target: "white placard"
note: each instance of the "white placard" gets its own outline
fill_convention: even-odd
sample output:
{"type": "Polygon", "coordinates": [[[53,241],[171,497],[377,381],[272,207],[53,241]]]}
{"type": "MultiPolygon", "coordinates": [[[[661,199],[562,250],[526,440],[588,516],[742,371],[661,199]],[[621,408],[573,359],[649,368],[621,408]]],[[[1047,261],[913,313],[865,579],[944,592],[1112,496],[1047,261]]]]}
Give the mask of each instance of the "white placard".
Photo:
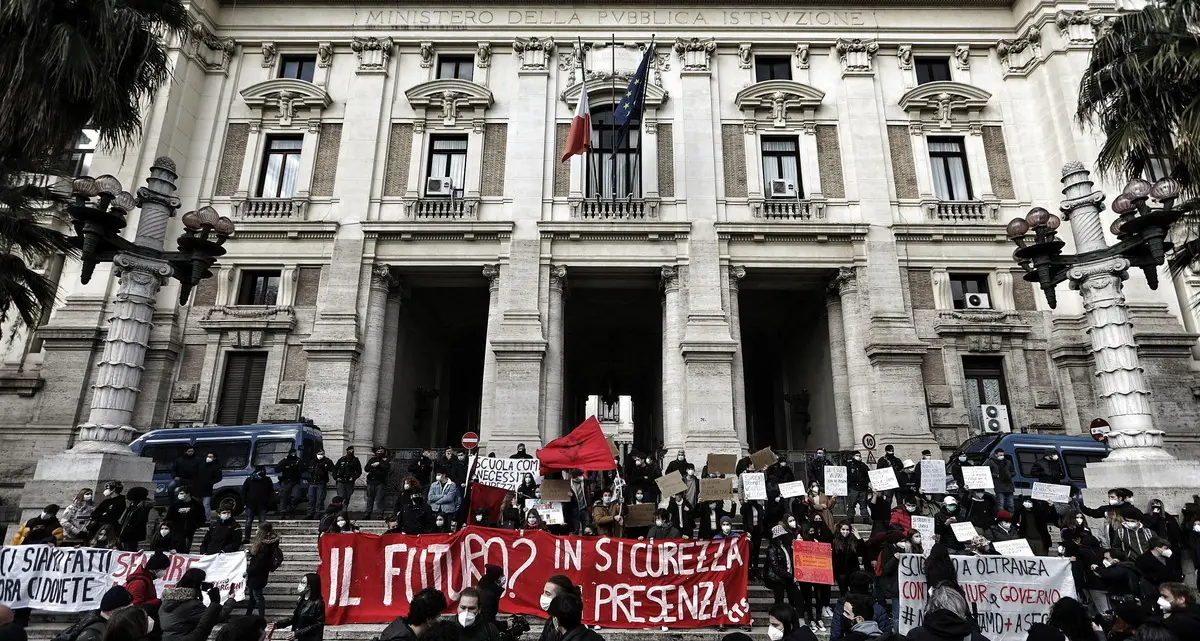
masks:
{"type": "Polygon", "coordinates": [[[1072,491],[1072,487],[1067,485],[1063,485],[1034,482],[1032,490],[1032,498],[1057,503],[1069,503],[1072,491]]]}
{"type": "Polygon", "coordinates": [[[740,478],[740,485],[743,495],[743,500],[767,500],[767,492],[765,478],[765,474],[761,472],[743,472],[740,478]]]}
{"type": "Polygon", "coordinates": [[[913,516],[911,519],[913,529],[921,533],[922,537],[921,545],[924,551],[924,555],[928,556],[935,542],[935,520],[933,517],[919,516],[913,516]]]}
{"type": "Polygon", "coordinates": [[[493,458],[487,457],[472,457],[473,475],[470,480],[487,486],[506,489],[515,491],[520,485],[525,474],[532,474],[536,483],[541,481],[540,462],[537,458],[527,459],[493,458]]]}
{"type": "Polygon", "coordinates": [[[949,524],[958,542],[967,543],[972,542],[977,535],[974,525],[969,522],[958,522],[949,524]]]}
{"type": "Polygon", "coordinates": [[[968,489],[974,490],[983,489],[993,489],[994,485],[990,467],[984,466],[965,466],[961,468],[963,475],[964,483],[968,489]]]}
{"type": "Polygon", "coordinates": [[[997,553],[1005,556],[1020,557],[1031,557],[1035,556],[1031,548],[1027,539],[1021,538],[1015,540],[991,542],[993,547],[997,553]]]}
{"type": "Polygon", "coordinates": [[[848,496],[847,469],[845,466],[833,466],[827,465],[824,469],[824,491],[827,496],[848,496]]]}
{"type": "Polygon", "coordinates": [[[871,486],[874,491],[878,492],[897,489],[899,485],[894,469],[889,466],[879,469],[869,470],[869,474],[871,486]]]}
{"type": "Polygon", "coordinates": [[[525,499],[525,506],[526,514],[530,510],[536,510],[545,525],[565,525],[565,518],[563,512],[563,506],[561,502],[544,502],[534,499],[525,499]]]}
{"type": "Polygon", "coordinates": [[[779,484],[780,495],[784,498],[790,498],[804,495],[806,492],[806,484],[802,481],[796,481],[779,484]]]}
{"type": "Polygon", "coordinates": [[[931,459],[920,461],[920,492],[923,494],[944,494],[947,492],[946,487],[946,470],[945,461],[938,459],[931,459]]]}

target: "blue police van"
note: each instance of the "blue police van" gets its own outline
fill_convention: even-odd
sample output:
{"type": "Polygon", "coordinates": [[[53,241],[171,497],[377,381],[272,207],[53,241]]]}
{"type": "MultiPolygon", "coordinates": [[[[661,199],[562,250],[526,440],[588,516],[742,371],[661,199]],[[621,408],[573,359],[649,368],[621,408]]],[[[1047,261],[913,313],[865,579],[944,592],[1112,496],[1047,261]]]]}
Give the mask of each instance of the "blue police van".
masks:
{"type": "MultiPolygon", "coordinates": [[[[203,458],[209,452],[215,453],[222,468],[222,480],[215,486],[212,503],[214,508],[227,498],[236,502],[236,513],[243,509],[242,490],[243,484],[257,466],[262,465],[272,477],[278,491],[278,478],[273,467],[283,459],[291,448],[296,448],[305,464],[313,459],[317,451],[323,448],[322,434],[319,428],[310,421],[292,423],[264,424],[241,426],[208,426],[152,430],[135,440],[129,445],[134,454],[153,459],[155,465],[153,478],[156,503],[169,504],[168,488],[172,482],[175,462],[188,447],[195,447],[197,457],[203,458]]],[[[307,479],[305,479],[305,490],[302,495],[307,496],[307,479]]]]}
{"type": "Polygon", "coordinates": [[[1070,484],[1078,491],[1085,488],[1084,468],[1087,464],[1104,460],[1108,454],[1108,446],[1094,440],[1089,436],[1076,436],[1016,433],[980,434],[963,442],[951,457],[947,465],[948,482],[953,484],[953,473],[959,466],[958,457],[961,452],[966,454],[971,465],[984,465],[997,450],[1005,450],[1007,457],[1014,462],[1014,494],[1027,495],[1031,493],[1033,484],[1036,480],[1032,475],[1033,465],[1045,455],[1055,452],[1059,454],[1058,464],[1065,475],[1064,484],[1070,484]]]}

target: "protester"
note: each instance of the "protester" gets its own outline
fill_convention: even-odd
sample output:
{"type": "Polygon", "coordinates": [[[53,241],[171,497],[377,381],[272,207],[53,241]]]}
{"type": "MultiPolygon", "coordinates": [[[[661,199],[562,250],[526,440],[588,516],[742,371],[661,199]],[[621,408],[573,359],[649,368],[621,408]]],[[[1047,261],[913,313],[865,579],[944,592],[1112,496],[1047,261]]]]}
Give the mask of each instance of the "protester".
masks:
{"type": "Polygon", "coordinates": [[[466,453],[461,451],[456,453],[452,448],[447,448],[444,460],[441,469],[451,481],[462,488],[464,487],[468,468],[466,453]]]}
{"type": "Polygon", "coordinates": [[[1007,511],[1001,510],[997,513],[995,524],[984,533],[985,538],[992,542],[1003,542],[1015,540],[1021,537],[1013,526],[1013,516],[1007,511]]]}
{"type": "Polygon", "coordinates": [[[601,499],[592,509],[593,522],[596,526],[598,535],[603,536],[621,538],[624,533],[622,504],[614,499],[612,492],[606,490],[603,494],[601,499]]]}
{"type": "Polygon", "coordinates": [[[1143,525],[1141,512],[1131,505],[1124,505],[1118,511],[1121,521],[1121,528],[1115,531],[1117,536],[1110,538],[1110,546],[1124,550],[1130,558],[1136,558],[1148,550],[1154,533],[1143,525]]]}
{"type": "Polygon", "coordinates": [[[522,529],[529,531],[545,530],[546,526],[539,512],[535,509],[531,509],[527,511],[522,529]]]}
{"type": "Polygon", "coordinates": [[[1017,534],[1022,538],[1026,539],[1035,555],[1040,556],[1045,556],[1049,553],[1052,543],[1049,526],[1057,522],[1055,510],[1046,502],[1025,497],[1018,503],[1014,518],[1017,534]]]}
{"type": "Polygon", "coordinates": [[[212,499],[216,484],[222,480],[223,476],[221,464],[218,462],[216,454],[212,452],[208,452],[193,481],[192,485],[195,495],[199,497],[204,508],[206,521],[211,521],[213,517],[212,510],[212,499]]]}
{"type": "Polygon", "coordinates": [[[220,591],[215,587],[208,590],[209,605],[205,606],[201,598],[201,590],[207,574],[199,568],[192,568],[185,571],[174,587],[163,589],[162,604],[159,610],[159,619],[162,626],[163,641],[204,641],[218,622],[227,618],[234,605],[233,599],[228,600],[222,607],[220,591]]]}
{"type": "MultiPolygon", "coordinates": [[[[720,520],[728,515],[723,501],[704,501],[697,506],[695,516],[698,526],[697,539],[712,539],[719,531],[720,520]]],[[[635,503],[641,503],[644,499],[637,499],[635,503]]]]}
{"type": "Polygon", "coordinates": [[[195,532],[205,523],[203,505],[191,493],[190,486],[182,485],[177,488],[176,501],[171,504],[163,520],[176,535],[175,543],[177,552],[186,554],[190,553],[195,532]]]}
{"type": "Polygon", "coordinates": [[[769,641],[816,641],[817,637],[808,627],[803,619],[799,617],[794,607],[790,605],[776,602],[768,611],[768,622],[767,633],[769,641]]]}
{"type": "Polygon", "coordinates": [[[461,497],[458,486],[448,475],[446,471],[439,470],[436,474],[434,484],[429,487],[427,499],[430,507],[435,516],[442,516],[447,521],[453,521],[461,506],[461,497]]]}
{"type": "Polygon", "coordinates": [[[293,610],[292,616],[277,622],[277,629],[292,628],[291,638],[297,641],[322,641],[325,624],[325,604],[323,600],[320,577],[317,573],[307,573],[301,579],[297,587],[298,598],[293,610]]]}
{"type": "Polygon", "coordinates": [[[1011,513],[1015,511],[1013,478],[1015,474],[1013,462],[1007,458],[1006,452],[1002,449],[997,448],[987,464],[990,470],[998,509],[1011,513]]]}
{"type": "Polygon", "coordinates": [[[158,596],[155,581],[163,577],[170,566],[170,557],[161,552],[154,552],[147,561],[129,574],[126,579],[125,586],[131,597],[131,604],[138,606],[151,606],[156,613],[161,602],[158,596]]]}
{"type": "Polygon", "coordinates": [[[848,497],[847,495],[847,518],[854,523],[856,507],[863,520],[862,523],[869,523],[871,519],[871,511],[868,501],[869,485],[869,469],[862,459],[861,453],[855,452],[851,460],[846,463],[848,497]]]}
{"type": "Polygon", "coordinates": [[[251,615],[256,605],[260,616],[265,617],[265,608],[266,604],[264,590],[269,581],[270,573],[275,570],[282,564],[283,558],[279,536],[274,533],[272,523],[261,523],[251,546],[247,552],[246,588],[249,599],[246,614],[251,615]]]}
{"type": "Polygon", "coordinates": [[[890,496],[882,492],[875,492],[872,488],[868,494],[868,503],[872,527],[871,531],[872,535],[883,533],[887,531],[892,511],[890,496]]]}
{"type": "Polygon", "coordinates": [[[834,576],[839,588],[839,594],[847,592],[849,577],[860,570],[866,568],[865,552],[865,542],[861,539],[849,520],[844,520],[837,523],[836,527],[838,532],[832,543],[832,567],[834,576]]]}
{"type": "Polygon", "coordinates": [[[499,630],[494,622],[480,620],[481,606],[481,594],[476,588],[466,587],[461,591],[457,605],[456,622],[460,629],[459,641],[497,641],[499,637],[499,630]]]}
{"type": "Polygon", "coordinates": [[[11,545],[36,545],[40,544],[57,545],[62,543],[64,535],[62,526],[57,518],[59,506],[55,504],[46,505],[40,514],[28,520],[18,531],[11,545]]]}
{"type": "Polygon", "coordinates": [[[88,531],[88,538],[91,538],[102,525],[108,524],[119,529],[122,517],[125,513],[127,506],[126,498],[123,494],[123,484],[119,481],[111,481],[106,483],[102,494],[104,498],[93,512],[87,527],[88,531]]]}
{"type": "Polygon", "coordinates": [[[893,529],[886,534],[877,559],[876,574],[876,591],[879,598],[886,601],[890,604],[893,618],[893,629],[899,629],[897,618],[899,614],[899,563],[900,555],[909,551],[910,542],[906,539],[904,532],[898,529],[893,529]]]}
{"type": "Polygon", "coordinates": [[[419,481],[421,485],[430,485],[433,481],[433,476],[436,463],[436,454],[431,450],[424,450],[419,454],[415,454],[407,469],[408,473],[419,481]]]}
{"type": "Polygon", "coordinates": [[[538,486],[532,474],[526,473],[523,477],[521,482],[516,490],[517,497],[524,501],[527,500],[534,500],[537,498],[538,486]]]}
{"type": "Polygon", "coordinates": [[[328,484],[331,477],[335,472],[335,466],[326,456],[324,449],[319,449],[312,460],[308,464],[309,483],[308,494],[308,504],[305,518],[314,519],[324,511],[328,484]]]}
{"type": "Polygon", "coordinates": [[[409,641],[420,638],[428,631],[431,624],[435,622],[448,605],[446,598],[440,591],[432,588],[425,588],[413,596],[409,604],[408,616],[398,617],[383,630],[379,637],[379,641],[409,641]]]}
{"type": "Polygon", "coordinates": [[[653,540],[658,539],[677,539],[682,537],[682,533],[672,520],[671,515],[666,509],[658,509],[655,513],[655,522],[654,526],[650,528],[645,538],[653,540]]]}
{"type": "Polygon", "coordinates": [[[1162,613],[1165,626],[1181,641],[1188,641],[1200,638],[1200,607],[1197,603],[1196,592],[1191,588],[1181,583],[1166,583],[1158,587],[1159,597],[1156,605],[1162,613]]]}
{"type": "Polygon", "coordinates": [[[749,536],[749,550],[747,562],[750,578],[759,579],[759,572],[760,552],[765,525],[765,516],[762,502],[757,500],[747,500],[742,502],[741,509],[742,527],[749,536]]]}
{"type": "Polygon", "coordinates": [[[567,592],[554,597],[547,610],[547,614],[551,617],[549,623],[553,624],[561,641],[604,641],[600,635],[583,624],[583,613],[584,607],[582,597],[575,592],[567,592]]]}
{"type": "Polygon", "coordinates": [[[404,534],[399,524],[399,518],[395,515],[388,515],[384,520],[384,530],[383,534],[404,534]]]}
{"type": "Polygon", "coordinates": [[[811,594],[806,599],[795,579],[792,545],[793,537],[784,525],[776,525],[772,531],[772,538],[767,550],[763,573],[763,581],[766,587],[771,590],[776,605],[783,603],[785,595],[792,607],[797,608],[805,607],[806,611],[811,615],[811,594]]]}
{"type": "Polygon", "coordinates": [[[897,479],[899,486],[899,491],[905,494],[918,495],[919,489],[920,477],[916,466],[916,462],[910,459],[903,459],[901,471],[897,473],[897,479]]]}
{"type": "Polygon", "coordinates": [[[119,549],[120,544],[119,533],[115,527],[109,524],[105,524],[99,528],[87,545],[94,548],[115,550],[119,549]]]}
{"type": "Polygon", "coordinates": [[[63,530],[65,541],[71,543],[79,543],[87,540],[87,525],[95,508],[93,500],[93,489],[85,488],[78,491],[73,502],[63,510],[63,515],[60,520],[63,530]]]}
{"type": "Polygon", "coordinates": [[[1107,493],[1107,500],[1108,504],[1099,508],[1089,508],[1084,505],[1079,506],[1080,512],[1089,517],[1106,519],[1107,528],[1107,539],[1111,542],[1117,537],[1123,526],[1123,514],[1135,515],[1139,521],[1142,517],[1141,511],[1129,503],[1133,496],[1132,492],[1125,488],[1112,488],[1107,493]]]}
{"type": "Polygon", "coordinates": [[[335,466],[334,477],[338,494],[343,500],[348,511],[351,503],[351,499],[355,489],[355,483],[362,475],[362,469],[360,461],[355,455],[355,450],[353,446],[347,446],[343,457],[338,460],[335,466]]]}
{"type": "Polygon", "coordinates": [[[533,457],[526,452],[526,446],[522,443],[518,443],[515,453],[508,458],[513,459],[530,459],[533,457]]]}
{"type": "Polygon", "coordinates": [[[681,478],[687,476],[687,470],[690,464],[694,471],[694,464],[689,463],[684,450],[678,450],[676,457],[666,468],[662,474],[668,475],[674,472],[679,472],[681,478]]]}
{"type": "Polygon", "coordinates": [[[484,567],[484,571],[476,587],[480,595],[478,618],[479,623],[496,623],[499,610],[499,603],[504,591],[503,570],[500,566],[488,563],[484,567]]]}
{"type": "Polygon", "coordinates": [[[160,524],[156,531],[152,536],[150,540],[150,549],[154,551],[169,552],[176,552],[181,546],[180,542],[181,536],[174,531],[169,523],[164,520],[160,524]]]}
{"type": "Polygon", "coordinates": [[[874,619],[874,601],[868,596],[861,594],[850,594],[845,599],[841,615],[848,619],[851,624],[850,630],[843,638],[849,641],[867,641],[881,637],[885,633],[874,619]]]}
{"type": "Polygon", "coordinates": [[[421,491],[419,483],[415,478],[410,478],[411,489],[407,491],[407,499],[400,507],[398,513],[400,531],[406,534],[422,534],[428,531],[432,518],[432,513],[421,491]]]}
{"type": "Polygon", "coordinates": [[[351,521],[346,513],[339,513],[336,517],[334,521],[324,533],[352,533],[360,531],[360,528],[351,521]]]}
{"type": "Polygon", "coordinates": [[[29,641],[24,626],[15,621],[15,614],[13,610],[6,606],[0,606],[0,641],[29,641]]]}
{"type": "MultiPolygon", "coordinates": [[[[839,588],[840,596],[833,610],[833,615],[831,619],[830,636],[831,641],[837,641],[845,636],[852,626],[844,611],[846,600],[849,595],[854,594],[864,595],[870,598],[873,587],[872,576],[865,571],[853,572],[848,578],[845,589],[839,588]]],[[[872,597],[873,606],[872,617],[882,632],[890,632],[892,628],[892,620],[885,605],[872,597]]]]}
{"type": "Polygon", "coordinates": [[[913,515],[917,512],[918,506],[918,501],[915,496],[908,494],[903,497],[902,504],[892,510],[889,520],[889,527],[894,528],[898,527],[903,532],[908,532],[911,528],[911,520],[913,515]]]}
{"type": "Polygon", "coordinates": [[[236,519],[232,518],[235,505],[233,499],[225,499],[218,508],[217,518],[212,521],[203,538],[200,550],[200,554],[214,554],[239,551],[242,544],[242,530],[236,519]]]}
{"type": "Polygon", "coordinates": [[[295,448],[291,447],[283,459],[275,465],[275,471],[279,478],[279,501],[277,513],[282,516],[289,515],[298,507],[302,490],[301,486],[304,469],[304,465],[299,457],[295,448]]]}
{"type": "MultiPolygon", "coordinates": [[[[685,491],[677,494],[668,499],[666,509],[670,520],[680,532],[680,536],[689,538],[694,535],[695,523],[692,506],[687,501],[685,491]]],[[[747,510],[747,506],[751,506],[755,503],[747,500],[743,505],[743,510],[747,510]]],[[[743,521],[747,520],[746,512],[743,512],[743,521]]]]}
{"type": "Polygon", "coordinates": [[[126,588],[118,584],[109,588],[102,597],[99,610],[85,613],[72,626],[58,636],[77,641],[102,641],[109,622],[114,615],[132,604],[132,598],[126,588]]]}
{"type": "Polygon", "coordinates": [[[1090,593],[1099,611],[1109,610],[1112,602],[1130,599],[1141,599],[1145,590],[1141,582],[1141,576],[1136,567],[1128,558],[1124,550],[1113,548],[1104,551],[1104,556],[1100,565],[1093,565],[1090,569],[1098,579],[1102,590],[1090,593]]]}
{"type": "Polygon", "coordinates": [[[437,534],[448,533],[452,531],[453,525],[450,517],[442,513],[434,513],[430,525],[427,529],[426,533],[437,534]]]}
{"type": "Polygon", "coordinates": [[[135,607],[127,607],[113,614],[109,620],[102,637],[102,641],[145,641],[152,627],[150,616],[145,610],[135,607]]]}
{"type": "Polygon", "coordinates": [[[964,517],[980,530],[985,531],[995,525],[998,508],[995,497],[981,489],[971,491],[970,498],[966,503],[964,517]]]}
{"type": "Polygon", "coordinates": [[[1106,639],[1106,641],[1127,641],[1133,638],[1135,632],[1146,620],[1146,611],[1138,602],[1129,601],[1113,604],[1111,622],[1106,639]]]}
{"type": "Polygon", "coordinates": [[[1171,561],[1174,553],[1168,542],[1164,539],[1155,536],[1148,544],[1150,549],[1137,557],[1134,562],[1137,569],[1144,579],[1156,586],[1165,583],[1178,583],[1183,581],[1183,575],[1171,561]]]}
{"type": "Polygon", "coordinates": [[[243,534],[243,543],[249,543],[252,532],[252,521],[257,518],[260,529],[266,519],[266,515],[274,495],[274,486],[272,480],[267,476],[265,466],[260,465],[255,467],[254,472],[244,481],[242,494],[245,505],[246,518],[243,534]]]}
{"type": "Polygon", "coordinates": [[[385,486],[390,472],[391,462],[386,448],[382,446],[376,446],[374,455],[367,462],[366,469],[367,501],[365,519],[370,520],[376,507],[382,515],[386,509],[384,505],[386,492],[385,486]]]}
{"type": "Polygon", "coordinates": [[[1061,598],[1050,607],[1048,617],[1045,622],[1034,622],[1029,627],[1027,641],[1096,641],[1096,634],[1092,627],[1091,617],[1086,607],[1076,599],[1067,596],[1061,598]]]}
{"type": "Polygon", "coordinates": [[[150,497],[147,488],[140,487],[131,488],[127,496],[126,507],[120,519],[118,532],[119,548],[124,551],[134,551],[138,550],[140,543],[147,538],[147,527],[150,514],[156,505],[150,497]]]}
{"type": "Polygon", "coordinates": [[[965,597],[960,590],[947,586],[933,587],[926,602],[925,612],[920,625],[906,632],[907,641],[989,641],[979,631],[965,597]]]}
{"type": "Polygon", "coordinates": [[[827,464],[825,448],[818,448],[815,453],[811,461],[809,461],[807,466],[808,474],[807,474],[810,487],[814,485],[817,486],[817,494],[824,490],[824,470],[827,464]]]}
{"type": "Polygon", "coordinates": [[[196,451],[194,445],[188,445],[182,454],[175,461],[173,472],[173,481],[168,487],[168,495],[178,492],[178,486],[192,486],[200,474],[200,469],[203,461],[196,456],[196,451]]]}
{"type": "Polygon", "coordinates": [[[1065,477],[1059,462],[1059,456],[1056,450],[1044,455],[1031,467],[1030,476],[1039,482],[1053,484],[1061,484],[1065,477]]]}
{"type": "MultiPolygon", "coordinates": [[[[1182,549],[1184,542],[1180,525],[1176,517],[1168,513],[1160,499],[1152,499],[1142,519],[1144,525],[1158,536],[1168,541],[1172,549],[1177,550],[1182,549]]],[[[1179,558],[1173,558],[1172,563],[1179,566],[1179,558]]]]}

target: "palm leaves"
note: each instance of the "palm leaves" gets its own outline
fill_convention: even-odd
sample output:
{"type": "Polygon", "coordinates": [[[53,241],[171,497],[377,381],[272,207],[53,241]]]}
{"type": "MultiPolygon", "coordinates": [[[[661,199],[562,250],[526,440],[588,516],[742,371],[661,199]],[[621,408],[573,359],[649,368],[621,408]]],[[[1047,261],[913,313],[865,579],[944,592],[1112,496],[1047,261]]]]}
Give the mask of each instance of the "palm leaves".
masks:
{"type": "MultiPolygon", "coordinates": [[[[1195,208],[1200,193],[1200,4],[1193,0],[1164,0],[1136,12],[1118,16],[1107,33],[1097,40],[1081,83],[1076,117],[1080,122],[1098,129],[1106,136],[1095,165],[1100,172],[1120,179],[1140,178],[1153,163],[1164,163],[1181,183],[1186,208],[1195,208]]],[[[1200,258],[1200,236],[1195,218],[1182,218],[1186,240],[1171,258],[1172,269],[1179,270],[1200,258]]]]}
{"type": "Polygon", "coordinates": [[[50,181],[29,180],[31,175],[58,174],[59,158],[85,126],[98,130],[102,143],[110,147],[123,147],[135,141],[141,131],[141,109],[169,78],[171,69],[164,39],[184,36],[192,21],[181,0],[5,0],[0,6],[0,74],[6,85],[0,97],[0,260],[0,322],[14,313],[29,326],[55,301],[54,285],[29,267],[56,253],[72,251],[66,236],[51,226],[40,204],[57,199],[46,188],[50,181]]]}

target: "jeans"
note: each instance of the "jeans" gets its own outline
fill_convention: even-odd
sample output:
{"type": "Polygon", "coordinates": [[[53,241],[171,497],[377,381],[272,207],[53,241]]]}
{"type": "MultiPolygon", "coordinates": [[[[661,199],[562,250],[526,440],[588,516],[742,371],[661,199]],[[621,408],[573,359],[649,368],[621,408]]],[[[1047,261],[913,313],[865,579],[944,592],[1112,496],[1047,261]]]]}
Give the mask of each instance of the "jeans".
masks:
{"type": "Polygon", "coordinates": [[[350,500],[354,492],[354,481],[348,482],[338,481],[336,484],[336,488],[339,496],[343,498],[346,511],[349,511],[350,507],[350,500]]]}
{"type": "Polygon", "coordinates": [[[300,498],[301,487],[299,482],[290,481],[286,482],[280,482],[279,503],[279,514],[293,511],[298,505],[300,498]]]}
{"type": "Polygon", "coordinates": [[[324,483],[315,483],[310,483],[308,491],[308,508],[307,517],[312,518],[324,512],[326,495],[327,489],[324,483]]]}
{"type": "Polygon", "coordinates": [[[1012,514],[1015,508],[1014,503],[1014,493],[1010,491],[1011,492],[996,492],[997,502],[997,509],[1006,511],[1012,514]]]}
{"type": "Polygon", "coordinates": [[[263,588],[247,588],[247,592],[249,597],[249,601],[246,612],[247,617],[251,615],[256,604],[260,616],[265,617],[265,598],[263,588]]]}
{"type": "Polygon", "coordinates": [[[252,520],[256,517],[260,526],[266,521],[266,507],[262,506],[251,507],[247,506],[245,510],[246,516],[245,527],[243,533],[243,537],[247,539],[251,538],[251,528],[252,520]]]}
{"type": "Polygon", "coordinates": [[[847,499],[847,509],[846,513],[848,518],[853,519],[856,506],[865,520],[870,518],[870,511],[867,498],[869,493],[865,490],[849,489],[847,499]]]}
{"type": "Polygon", "coordinates": [[[200,498],[205,511],[205,521],[212,521],[212,496],[205,496],[200,498]]]}
{"type": "Polygon", "coordinates": [[[368,483],[366,487],[367,496],[366,501],[366,514],[370,515],[374,513],[377,505],[380,515],[386,514],[385,499],[386,491],[384,483],[380,482],[378,483],[368,483]]]}

